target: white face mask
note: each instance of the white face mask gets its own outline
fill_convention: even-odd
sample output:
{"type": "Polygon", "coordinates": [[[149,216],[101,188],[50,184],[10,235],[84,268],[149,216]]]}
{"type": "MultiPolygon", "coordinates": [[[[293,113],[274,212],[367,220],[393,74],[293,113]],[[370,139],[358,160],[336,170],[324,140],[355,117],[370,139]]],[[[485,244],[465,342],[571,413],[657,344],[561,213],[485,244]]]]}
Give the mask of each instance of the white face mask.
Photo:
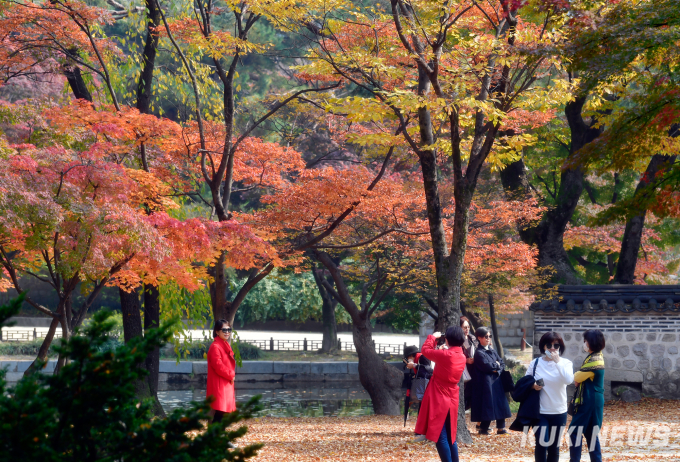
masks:
{"type": "Polygon", "coordinates": [[[584,352],[589,353],[589,348],[586,342],[583,343],[583,348],[584,352]]]}

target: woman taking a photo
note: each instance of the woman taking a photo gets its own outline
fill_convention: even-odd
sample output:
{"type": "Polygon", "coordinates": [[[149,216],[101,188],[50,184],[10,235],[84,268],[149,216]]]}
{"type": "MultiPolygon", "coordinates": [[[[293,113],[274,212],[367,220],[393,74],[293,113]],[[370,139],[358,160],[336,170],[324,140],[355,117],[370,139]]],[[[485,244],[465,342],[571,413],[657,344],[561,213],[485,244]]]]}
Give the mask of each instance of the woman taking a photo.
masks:
{"type": "Polygon", "coordinates": [[[437,339],[441,337],[441,333],[437,332],[428,336],[422,347],[422,354],[428,359],[436,363],[432,377],[424,394],[415,428],[417,434],[424,435],[429,440],[435,442],[438,453],[442,462],[458,462],[458,450],[456,441],[459,399],[459,384],[465,365],[465,357],[461,348],[465,338],[461,327],[450,327],[446,330],[445,342],[449,349],[437,349],[437,339]]]}
{"type": "Polygon", "coordinates": [[[208,369],[207,380],[207,396],[215,398],[210,405],[215,412],[213,422],[220,422],[225,413],[236,411],[234,384],[235,372],[235,362],[233,350],[228,342],[230,338],[232,330],[228,322],[224,320],[216,320],[213,335],[214,340],[209,349],[207,356],[208,369]]]}
{"type": "Polygon", "coordinates": [[[603,356],[601,352],[605,346],[605,339],[603,334],[600,330],[594,329],[585,332],[583,349],[588,354],[581,367],[574,375],[577,388],[574,400],[574,409],[573,416],[569,429],[569,434],[571,439],[570,456],[570,462],[577,462],[581,460],[582,446],[582,440],[581,435],[586,438],[591,462],[601,462],[602,458],[598,434],[603,422],[604,392],[604,378],[605,368],[603,356]]]}
{"type": "Polygon", "coordinates": [[[554,332],[547,332],[540,339],[539,346],[542,356],[531,363],[525,375],[533,375],[538,383],[533,384],[534,389],[539,391],[540,411],[540,417],[535,429],[536,444],[535,449],[535,462],[557,462],[559,458],[559,449],[562,433],[566,425],[567,415],[567,386],[573,382],[574,378],[572,361],[561,357],[565,349],[564,342],[560,335],[554,332]]]}
{"type": "Polygon", "coordinates": [[[481,327],[476,330],[475,334],[479,343],[479,348],[475,351],[473,366],[471,371],[472,379],[474,383],[471,404],[471,422],[480,422],[479,434],[488,435],[491,421],[496,421],[497,434],[506,434],[505,419],[510,417],[511,413],[500,376],[505,366],[503,359],[490,346],[492,336],[488,328],[481,327]]]}
{"type": "MultiPolygon", "coordinates": [[[[471,331],[471,325],[467,317],[461,315],[460,320],[460,325],[465,336],[465,340],[462,348],[466,358],[466,368],[471,375],[472,364],[474,363],[474,355],[475,351],[478,347],[478,343],[471,331]]],[[[470,409],[473,383],[472,379],[464,384],[464,402],[465,410],[470,409]]]]}

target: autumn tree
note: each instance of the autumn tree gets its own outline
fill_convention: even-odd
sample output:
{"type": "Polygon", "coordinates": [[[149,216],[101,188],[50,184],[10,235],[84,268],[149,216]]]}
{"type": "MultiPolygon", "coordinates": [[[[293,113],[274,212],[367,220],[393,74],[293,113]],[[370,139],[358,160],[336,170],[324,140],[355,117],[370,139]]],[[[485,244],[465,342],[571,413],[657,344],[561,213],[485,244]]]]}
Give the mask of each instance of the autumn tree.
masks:
{"type": "MultiPolygon", "coordinates": [[[[566,105],[565,113],[569,129],[565,141],[559,131],[549,134],[555,140],[553,152],[562,149],[568,151],[562,164],[557,164],[547,178],[535,168],[537,162],[525,156],[509,165],[501,174],[505,186],[512,194],[532,195],[531,186],[543,191],[551,207],[537,226],[520,232],[524,241],[538,245],[540,265],[552,265],[557,271],[557,279],[569,283],[577,283],[582,281],[571,265],[574,261],[587,270],[594,265],[606,266],[613,281],[632,284],[643,232],[646,207],[640,207],[656,176],[674,163],[672,143],[674,118],[672,98],[668,98],[672,79],[666,83],[667,69],[662,63],[674,62],[678,9],[674,2],[624,2],[571,2],[560,5],[561,14],[569,16],[569,30],[560,46],[571,62],[569,69],[576,85],[576,99],[566,105]],[[568,226],[580,226],[578,204],[584,191],[593,206],[609,210],[605,215],[610,218],[632,200],[638,204],[617,215],[626,217],[625,236],[621,236],[619,248],[608,252],[604,261],[588,261],[567,255],[563,243],[568,226]],[[643,171],[631,200],[623,198],[625,171],[643,171]],[[597,184],[613,175],[613,183],[609,183],[609,198],[597,199],[597,184]],[[639,72],[644,66],[649,72],[639,72]]],[[[608,220],[604,219],[590,225],[600,226],[608,220]]]]}
{"type": "MultiPolygon", "coordinates": [[[[504,127],[525,127],[551,117],[544,102],[556,99],[555,87],[566,88],[559,79],[548,86],[539,85],[539,77],[550,71],[553,60],[537,51],[554,40],[555,34],[545,32],[555,26],[551,9],[547,10],[539,25],[521,18],[520,3],[494,2],[483,5],[476,2],[452,2],[440,7],[427,2],[404,2],[393,0],[387,12],[371,9],[347,11],[347,22],[336,12],[326,17],[311,56],[314,62],[298,69],[305,75],[329,80],[339,78],[348,85],[355,85],[372,96],[368,98],[353,97],[327,101],[328,110],[346,114],[354,121],[396,119],[402,128],[399,136],[384,134],[383,144],[407,144],[417,157],[422,174],[422,183],[425,193],[438,288],[439,328],[457,324],[471,201],[484,163],[496,154],[503,156],[494,143],[504,132],[504,127]],[[441,177],[450,175],[454,184],[455,220],[450,240],[446,236],[440,191],[441,177]]],[[[505,135],[510,145],[522,144],[522,133],[511,136],[505,135]]]]}
{"type": "Polygon", "coordinates": [[[333,283],[324,278],[321,282],[330,295],[344,308],[351,319],[354,345],[358,354],[360,381],[371,397],[375,412],[379,414],[398,414],[402,374],[396,369],[384,362],[376,352],[372,339],[371,319],[379,310],[386,297],[396,289],[409,287],[412,291],[431,274],[428,236],[425,227],[424,202],[418,183],[388,170],[387,165],[395,149],[389,149],[387,159],[375,167],[380,169],[377,175],[365,167],[358,166],[341,169],[324,168],[302,171],[297,181],[274,193],[263,197],[263,201],[272,206],[238,218],[245,223],[258,229],[267,229],[274,237],[274,243],[282,254],[290,254],[290,264],[305,264],[300,242],[309,242],[309,235],[333,229],[332,233],[304,248],[309,256],[321,263],[333,283]],[[347,215],[343,221],[337,221],[343,215],[347,215]],[[371,182],[369,191],[364,185],[371,182]],[[356,291],[358,300],[351,294],[356,291]]]}

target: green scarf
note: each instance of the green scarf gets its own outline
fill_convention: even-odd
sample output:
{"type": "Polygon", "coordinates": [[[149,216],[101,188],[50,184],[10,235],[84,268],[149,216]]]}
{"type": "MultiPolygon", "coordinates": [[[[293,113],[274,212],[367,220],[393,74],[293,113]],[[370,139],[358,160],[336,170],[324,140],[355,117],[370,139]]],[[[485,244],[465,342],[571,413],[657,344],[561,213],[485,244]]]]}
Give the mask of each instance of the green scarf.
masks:
{"type": "MultiPolygon", "coordinates": [[[[599,353],[593,353],[587,356],[582,365],[580,369],[581,372],[589,372],[597,370],[603,370],[605,367],[604,359],[602,353],[598,352],[599,353]]],[[[578,386],[574,399],[574,413],[576,413],[578,409],[579,405],[583,403],[583,396],[584,382],[581,382],[578,386]]]]}

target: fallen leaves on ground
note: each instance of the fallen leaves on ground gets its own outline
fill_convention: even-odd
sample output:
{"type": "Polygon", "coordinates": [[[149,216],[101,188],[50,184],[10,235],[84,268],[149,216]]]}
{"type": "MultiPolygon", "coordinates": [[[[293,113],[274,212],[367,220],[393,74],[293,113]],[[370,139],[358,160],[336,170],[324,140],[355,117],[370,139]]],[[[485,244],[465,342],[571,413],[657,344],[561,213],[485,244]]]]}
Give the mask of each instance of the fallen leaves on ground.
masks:
{"type": "MultiPolygon", "coordinates": [[[[403,416],[362,416],[358,417],[275,418],[267,417],[255,419],[248,422],[249,430],[245,437],[238,441],[239,446],[260,441],[266,444],[255,460],[259,462],[328,461],[358,462],[369,461],[440,461],[433,442],[412,443],[415,418],[410,416],[407,426],[403,428],[403,416]]],[[[680,401],[668,400],[644,399],[637,403],[610,402],[605,406],[603,436],[603,452],[605,461],[658,460],[665,461],[680,461],[680,401]]],[[[460,445],[460,461],[533,461],[533,446],[528,444],[522,445],[523,433],[511,432],[506,435],[496,435],[494,430],[490,436],[473,435],[474,444],[470,446],[460,445]]],[[[569,451],[564,441],[560,451],[564,457],[569,451]]],[[[582,460],[588,460],[588,455],[584,452],[582,460]]],[[[468,428],[472,428],[468,418],[468,428]]]]}

